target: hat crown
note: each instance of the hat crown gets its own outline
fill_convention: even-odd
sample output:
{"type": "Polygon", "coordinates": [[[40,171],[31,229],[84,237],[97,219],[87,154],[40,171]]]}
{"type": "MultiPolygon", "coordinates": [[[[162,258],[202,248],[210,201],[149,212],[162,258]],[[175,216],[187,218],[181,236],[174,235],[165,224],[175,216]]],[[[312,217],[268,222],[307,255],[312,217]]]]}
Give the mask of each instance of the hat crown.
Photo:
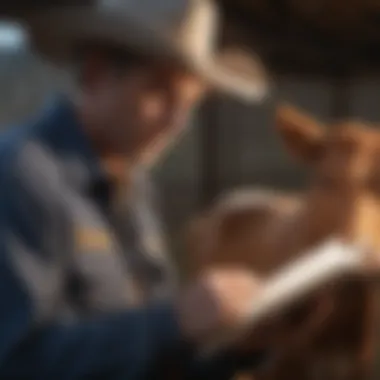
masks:
{"type": "Polygon", "coordinates": [[[193,0],[163,0],[159,1],[157,0],[98,0],[95,5],[100,10],[119,11],[117,12],[123,11],[128,13],[139,14],[143,17],[157,21],[162,20],[162,22],[168,22],[172,23],[183,18],[189,4],[193,0]]]}
{"type": "Polygon", "coordinates": [[[242,59],[241,55],[246,56],[245,52],[234,58],[236,53],[226,55],[221,53],[226,49],[219,49],[217,38],[220,32],[218,8],[213,0],[88,0],[87,4],[59,6],[52,5],[38,10],[31,10],[25,17],[33,45],[39,53],[58,65],[67,64],[72,58],[73,50],[80,43],[91,41],[98,41],[129,50],[139,51],[153,58],[168,60],[180,65],[199,76],[214,88],[222,92],[228,92],[248,100],[260,100],[267,91],[267,80],[255,69],[262,64],[256,59],[242,59]]]}
{"type": "Polygon", "coordinates": [[[162,31],[177,45],[179,49],[196,59],[203,60],[208,58],[214,49],[216,41],[218,21],[218,15],[217,8],[212,0],[98,0],[96,5],[100,11],[122,12],[131,17],[138,19],[147,26],[162,31]]]}

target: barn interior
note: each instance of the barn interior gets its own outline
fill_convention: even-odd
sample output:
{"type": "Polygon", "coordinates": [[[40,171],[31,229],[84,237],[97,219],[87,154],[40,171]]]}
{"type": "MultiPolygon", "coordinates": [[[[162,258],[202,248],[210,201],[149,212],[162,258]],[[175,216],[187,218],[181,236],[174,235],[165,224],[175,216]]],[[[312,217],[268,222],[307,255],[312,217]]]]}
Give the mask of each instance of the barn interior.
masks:
{"type": "MultiPolygon", "coordinates": [[[[289,102],[327,121],[350,117],[363,119],[375,123],[380,121],[380,108],[378,104],[380,97],[380,2],[375,0],[334,0],[220,0],[224,29],[221,43],[230,46],[238,46],[260,57],[273,84],[269,98],[263,104],[247,106],[225,97],[211,96],[193,118],[193,126],[174,151],[169,153],[157,167],[156,172],[164,193],[171,195],[163,200],[170,233],[174,236],[178,236],[178,228],[196,210],[206,205],[219,193],[238,186],[255,185],[289,189],[300,189],[307,179],[307,170],[293,162],[287,155],[275,132],[273,117],[277,105],[283,102],[289,102]]],[[[39,109],[54,87],[65,82],[64,74],[41,62],[27,47],[16,49],[1,48],[0,55],[1,100],[0,121],[4,125],[20,122],[39,109]]],[[[14,1],[1,4],[0,14],[5,22],[21,20],[26,9],[22,2],[14,1]]],[[[46,6],[46,0],[34,0],[32,7],[46,6]]],[[[70,4],[71,0],[61,0],[61,4],[70,4]]]]}
{"type": "MultiPolygon", "coordinates": [[[[308,169],[299,165],[288,156],[275,131],[273,119],[276,107],[283,102],[291,103],[326,121],[355,118],[367,121],[375,125],[380,123],[380,0],[219,0],[223,13],[224,26],[223,43],[227,45],[238,46],[258,55],[265,65],[273,84],[270,97],[263,104],[247,105],[225,97],[211,96],[193,117],[191,129],[174,150],[165,157],[154,171],[163,195],[162,203],[174,256],[182,247],[182,226],[193,213],[209,204],[217,195],[229,189],[244,186],[256,186],[287,190],[302,189],[308,181],[308,169]]],[[[38,110],[55,87],[64,84],[65,75],[42,62],[27,48],[12,50],[0,48],[0,122],[5,126],[23,121],[38,110]]],[[[0,14],[5,20],[22,19],[22,11],[16,0],[10,5],[2,4],[0,14]]],[[[40,0],[34,0],[33,6],[47,4],[40,0]]]]}
{"type": "MultiPolygon", "coordinates": [[[[194,116],[191,129],[172,153],[161,161],[156,170],[163,193],[172,195],[164,199],[169,229],[174,236],[178,236],[178,228],[194,211],[207,204],[219,193],[238,186],[255,185],[289,189],[301,189],[307,178],[307,170],[293,162],[286,154],[276,134],[273,124],[273,117],[277,105],[283,102],[289,102],[327,121],[351,117],[367,120],[373,123],[380,122],[380,108],[378,104],[380,97],[380,2],[376,0],[219,0],[224,24],[222,44],[241,47],[260,57],[273,84],[269,98],[262,104],[248,106],[224,97],[211,96],[194,116]]],[[[1,104],[0,111],[0,121],[4,125],[20,122],[40,108],[46,97],[57,84],[65,84],[64,74],[41,62],[27,47],[16,49],[0,49],[1,104]]],[[[20,0],[1,4],[0,15],[6,21],[22,20],[26,7],[20,0]]],[[[46,0],[34,0],[32,7],[46,6],[46,0]]],[[[71,4],[72,0],[61,0],[61,4],[71,4]]]]}

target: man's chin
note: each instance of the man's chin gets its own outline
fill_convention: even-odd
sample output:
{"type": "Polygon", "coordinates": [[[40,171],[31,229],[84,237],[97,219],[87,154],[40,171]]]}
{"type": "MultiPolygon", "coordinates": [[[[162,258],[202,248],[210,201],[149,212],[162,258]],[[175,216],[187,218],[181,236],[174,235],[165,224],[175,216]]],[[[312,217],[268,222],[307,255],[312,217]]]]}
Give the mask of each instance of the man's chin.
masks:
{"type": "Polygon", "coordinates": [[[151,167],[159,163],[160,160],[165,156],[165,152],[168,152],[176,140],[176,139],[166,137],[161,139],[157,139],[154,143],[147,144],[145,148],[140,150],[140,152],[138,156],[140,164],[147,167],[151,167]]]}
{"type": "Polygon", "coordinates": [[[139,155],[139,164],[149,168],[159,163],[160,159],[163,157],[165,150],[166,152],[167,147],[166,146],[159,149],[157,148],[159,147],[152,147],[143,151],[144,152],[139,155]]]}

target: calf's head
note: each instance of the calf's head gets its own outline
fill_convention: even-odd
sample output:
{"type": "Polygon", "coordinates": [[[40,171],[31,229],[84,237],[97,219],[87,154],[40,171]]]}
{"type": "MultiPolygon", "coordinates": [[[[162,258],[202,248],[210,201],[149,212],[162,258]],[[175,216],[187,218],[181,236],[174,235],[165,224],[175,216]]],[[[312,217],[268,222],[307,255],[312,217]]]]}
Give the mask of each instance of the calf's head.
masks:
{"type": "Polygon", "coordinates": [[[276,120],[276,126],[290,154],[310,167],[311,181],[306,194],[304,210],[304,222],[300,232],[311,242],[319,240],[333,234],[355,242],[363,243],[376,250],[380,249],[380,130],[360,122],[350,121],[328,125],[324,125],[311,117],[289,106],[284,106],[278,109],[276,120]]]}

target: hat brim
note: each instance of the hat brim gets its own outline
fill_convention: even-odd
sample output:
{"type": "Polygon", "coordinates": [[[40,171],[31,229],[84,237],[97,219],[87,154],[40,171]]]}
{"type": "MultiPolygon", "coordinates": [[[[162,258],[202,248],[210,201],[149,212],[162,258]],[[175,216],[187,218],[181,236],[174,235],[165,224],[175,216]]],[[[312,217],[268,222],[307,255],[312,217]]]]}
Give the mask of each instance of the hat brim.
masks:
{"type": "Polygon", "coordinates": [[[203,77],[215,91],[240,98],[242,100],[250,102],[261,102],[268,96],[270,88],[269,79],[265,70],[259,59],[242,50],[232,49],[222,51],[208,64],[201,65],[197,69],[198,74],[203,75],[203,77]]]}
{"type": "Polygon", "coordinates": [[[78,43],[86,41],[100,41],[118,46],[130,50],[135,50],[155,58],[169,59],[187,67],[196,75],[200,76],[214,91],[224,93],[251,102],[260,102],[269,94],[269,80],[262,64],[258,58],[241,50],[223,50],[205,60],[200,61],[183,51],[171,41],[170,37],[135,18],[129,18],[124,14],[115,14],[111,12],[101,12],[83,7],[76,6],[74,10],[70,7],[62,8],[52,8],[29,13],[22,16],[30,35],[32,46],[41,56],[59,66],[69,63],[72,58],[74,48],[78,43]]]}

